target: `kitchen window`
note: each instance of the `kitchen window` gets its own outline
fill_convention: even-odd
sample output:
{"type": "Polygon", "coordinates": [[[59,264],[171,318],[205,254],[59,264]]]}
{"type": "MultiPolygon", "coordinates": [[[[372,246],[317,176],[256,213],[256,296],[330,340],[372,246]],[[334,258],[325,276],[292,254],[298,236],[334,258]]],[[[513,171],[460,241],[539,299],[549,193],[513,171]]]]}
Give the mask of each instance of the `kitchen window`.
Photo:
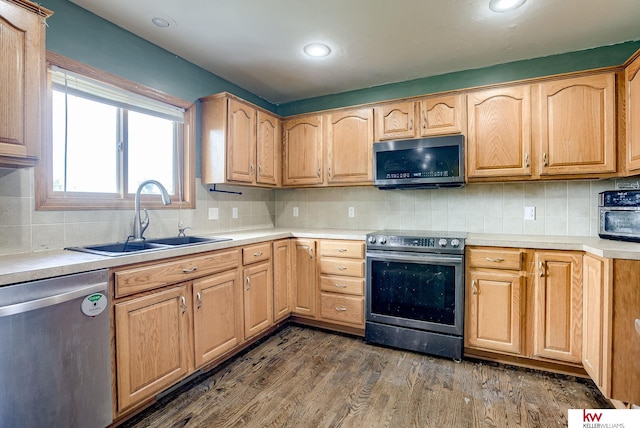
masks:
{"type": "MultiPolygon", "coordinates": [[[[193,106],[187,102],[51,53],[47,53],[49,69],[49,110],[47,132],[43,142],[41,162],[36,172],[36,208],[41,210],[132,209],[134,195],[140,183],[150,179],[158,180],[166,187],[173,201],[186,208],[194,207],[194,141],[193,106]]],[[[158,198],[150,198],[147,205],[156,208],[163,206],[158,198]]]]}

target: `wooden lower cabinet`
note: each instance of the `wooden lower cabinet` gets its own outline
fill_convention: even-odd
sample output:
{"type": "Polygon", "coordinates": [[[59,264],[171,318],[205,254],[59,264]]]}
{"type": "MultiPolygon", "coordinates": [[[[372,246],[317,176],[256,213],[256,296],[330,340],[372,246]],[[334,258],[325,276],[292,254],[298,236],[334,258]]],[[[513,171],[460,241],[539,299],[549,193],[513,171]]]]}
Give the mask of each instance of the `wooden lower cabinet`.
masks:
{"type": "Polygon", "coordinates": [[[524,291],[525,277],[519,272],[500,271],[496,272],[487,272],[470,270],[468,280],[472,286],[466,288],[465,299],[466,304],[465,331],[465,346],[517,354],[522,352],[523,321],[525,296],[524,291]]]}
{"type": "Polygon", "coordinates": [[[189,335],[191,331],[188,321],[187,284],[179,284],[170,288],[137,298],[115,304],[116,351],[118,411],[123,411],[169,387],[187,375],[189,371],[189,335]]]}
{"type": "Polygon", "coordinates": [[[244,329],[245,339],[248,339],[268,329],[273,323],[273,298],[272,275],[271,260],[250,266],[244,268],[243,272],[244,280],[244,329]]]}
{"type": "Polygon", "coordinates": [[[293,314],[313,318],[316,316],[316,286],[317,282],[316,275],[316,241],[312,239],[294,239],[292,244],[293,248],[292,264],[293,290],[293,306],[292,310],[293,314]]]}
{"type": "Polygon", "coordinates": [[[199,367],[217,358],[242,343],[243,337],[243,307],[242,280],[238,268],[232,270],[193,281],[193,325],[195,366],[199,367]]]}
{"type": "Polygon", "coordinates": [[[284,239],[273,242],[273,303],[274,323],[286,318],[292,313],[292,261],[291,263],[292,252],[291,239],[284,239]]]}
{"type": "Polygon", "coordinates": [[[320,256],[318,261],[320,278],[319,287],[319,304],[320,310],[319,319],[326,322],[364,330],[364,316],[365,246],[363,241],[337,240],[319,240],[319,252],[320,256]]]}
{"type": "Polygon", "coordinates": [[[582,253],[567,251],[536,251],[535,256],[536,273],[535,277],[533,311],[534,319],[533,331],[534,357],[545,358],[579,364],[582,360],[582,308],[583,304],[582,287],[582,253]]]}

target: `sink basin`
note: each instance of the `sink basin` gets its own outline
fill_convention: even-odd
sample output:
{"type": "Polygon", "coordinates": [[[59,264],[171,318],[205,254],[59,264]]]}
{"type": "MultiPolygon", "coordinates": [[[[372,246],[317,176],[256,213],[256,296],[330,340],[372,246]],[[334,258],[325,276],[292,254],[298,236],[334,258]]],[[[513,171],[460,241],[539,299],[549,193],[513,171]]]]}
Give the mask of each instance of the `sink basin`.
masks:
{"type": "Polygon", "coordinates": [[[166,238],[152,239],[146,240],[147,243],[174,246],[191,245],[195,244],[220,242],[224,241],[231,240],[230,238],[220,238],[216,237],[214,238],[191,236],[176,236],[166,238]]]}
{"type": "Polygon", "coordinates": [[[146,252],[192,245],[221,242],[231,240],[231,238],[184,236],[150,239],[139,242],[123,242],[75,247],[68,247],[64,249],[69,250],[83,252],[106,256],[120,256],[135,253],[146,252]]]}

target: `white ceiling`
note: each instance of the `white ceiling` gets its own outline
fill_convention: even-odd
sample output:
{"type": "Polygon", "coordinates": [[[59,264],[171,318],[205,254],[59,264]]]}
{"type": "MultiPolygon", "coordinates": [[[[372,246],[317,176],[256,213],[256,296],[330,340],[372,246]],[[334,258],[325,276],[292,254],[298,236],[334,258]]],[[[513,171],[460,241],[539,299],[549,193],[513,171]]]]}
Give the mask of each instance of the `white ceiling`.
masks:
{"type": "Polygon", "coordinates": [[[231,82],[275,104],[468,69],[602,46],[640,39],[640,0],[528,0],[519,10],[496,14],[488,9],[489,0],[150,0],[70,0],[76,4],[231,82]],[[305,57],[301,48],[311,42],[324,42],[332,48],[334,54],[322,59],[305,57]],[[172,25],[168,28],[158,28],[151,23],[151,17],[165,17],[172,25]]]}

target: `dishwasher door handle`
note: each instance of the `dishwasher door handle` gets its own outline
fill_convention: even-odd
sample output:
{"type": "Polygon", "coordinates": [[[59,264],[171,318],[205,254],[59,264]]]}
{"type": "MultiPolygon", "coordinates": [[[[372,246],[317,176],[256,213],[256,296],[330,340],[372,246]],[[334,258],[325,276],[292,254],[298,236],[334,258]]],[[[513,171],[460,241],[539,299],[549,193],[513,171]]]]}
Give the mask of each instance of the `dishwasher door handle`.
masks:
{"type": "Polygon", "coordinates": [[[104,292],[106,289],[106,283],[98,283],[84,286],[77,286],[70,290],[49,296],[29,300],[4,306],[0,306],[0,317],[4,317],[34,310],[40,309],[59,304],[90,294],[100,292],[104,292]]]}

